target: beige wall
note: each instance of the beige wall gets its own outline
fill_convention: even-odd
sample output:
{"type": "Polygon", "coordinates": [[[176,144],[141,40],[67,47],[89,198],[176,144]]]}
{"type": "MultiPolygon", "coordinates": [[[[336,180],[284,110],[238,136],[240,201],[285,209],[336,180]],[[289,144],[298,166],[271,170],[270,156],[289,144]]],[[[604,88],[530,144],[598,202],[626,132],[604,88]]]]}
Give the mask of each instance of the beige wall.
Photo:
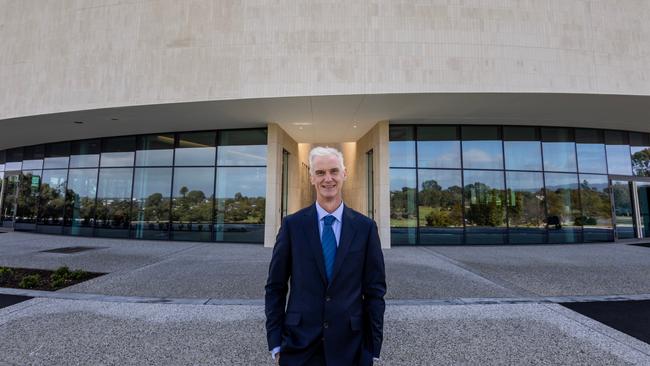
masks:
{"type": "Polygon", "coordinates": [[[314,95],[467,92],[522,92],[650,95],[650,1],[641,0],[594,1],[582,0],[419,1],[405,0],[332,1],[199,0],[0,0],[0,119],[76,110],[195,101],[314,95]]]}
{"type": "Polygon", "coordinates": [[[299,166],[298,144],[284,131],[277,124],[271,123],[267,126],[268,130],[267,181],[266,194],[265,225],[265,232],[264,247],[273,247],[275,242],[276,235],[281,223],[282,182],[283,150],[289,151],[288,198],[288,213],[294,213],[299,207],[299,199],[300,183],[296,173],[299,166]]]}
{"type": "Polygon", "coordinates": [[[360,199],[359,207],[366,208],[360,212],[366,213],[368,205],[368,195],[367,174],[368,168],[366,154],[369,150],[373,150],[373,173],[374,219],[377,223],[383,248],[390,248],[390,202],[389,159],[389,125],[388,121],[383,121],[376,124],[369,132],[356,142],[357,158],[356,165],[356,169],[359,173],[356,178],[359,189],[358,196],[360,199]]]}

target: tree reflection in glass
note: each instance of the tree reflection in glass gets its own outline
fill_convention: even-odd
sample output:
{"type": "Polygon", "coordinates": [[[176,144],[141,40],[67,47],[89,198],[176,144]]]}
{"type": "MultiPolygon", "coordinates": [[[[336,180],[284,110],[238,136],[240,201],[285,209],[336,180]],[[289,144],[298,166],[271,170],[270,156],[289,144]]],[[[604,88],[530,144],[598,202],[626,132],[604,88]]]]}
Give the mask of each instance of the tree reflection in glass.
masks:
{"type": "Polygon", "coordinates": [[[207,241],[211,239],[211,231],[214,190],[214,168],[210,167],[203,168],[175,168],[174,177],[172,202],[172,221],[173,239],[182,240],[196,240],[207,241]]]}
{"type": "Polygon", "coordinates": [[[65,190],[66,186],[67,170],[45,170],[43,173],[43,181],[40,188],[38,223],[37,230],[44,233],[61,233],[62,229],[65,203],[65,190]]]}
{"type": "Polygon", "coordinates": [[[96,191],[97,187],[97,169],[69,169],[68,183],[66,193],[66,210],[64,222],[65,226],[64,231],[65,234],[90,236],[93,232],[92,228],[94,220],[96,191]]]}
{"type": "Polygon", "coordinates": [[[590,175],[582,174],[579,176],[580,182],[580,189],[582,212],[579,223],[583,225],[584,242],[590,242],[611,241],[615,238],[613,236],[611,207],[609,195],[608,178],[604,175],[590,175]]]}
{"type": "Polygon", "coordinates": [[[390,169],[390,210],[391,242],[398,244],[416,244],[417,229],[416,198],[416,169],[390,169]]]}
{"type": "Polygon", "coordinates": [[[463,224],[462,217],[462,187],[460,170],[419,170],[419,178],[420,190],[418,190],[420,238],[421,244],[447,244],[462,243],[463,224]]]}
{"type": "Polygon", "coordinates": [[[504,242],[505,224],[505,194],[503,178],[503,172],[499,171],[478,171],[466,170],[464,175],[465,216],[466,226],[466,243],[473,244],[499,244],[504,242]]]}
{"type": "Polygon", "coordinates": [[[579,200],[578,182],[576,174],[554,173],[545,173],[547,209],[547,223],[549,239],[549,243],[572,243],[581,241],[582,224],[581,211],[579,200]]]}
{"type": "Polygon", "coordinates": [[[266,168],[256,167],[218,167],[217,171],[215,232],[217,241],[252,242],[263,242],[264,236],[265,208],[266,182],[266,168]]]}
{"type": "Polygon", "coordinates": [[[127,237],[129,228],[131,204],[131,188],[133,172],[133,168],[102,168],[99,175],[98,193],[96,213],[96,235],[110,237],[127,237]]]}
{"type": "Polygon", "coordinates": [[[612,185],[611,187],[613,195],[616,231],[618,239],[628,239],[635,238],[636,236],[634,225],[634,213],[632,205],[632,198],[630,184],[628,181],[612,181],[612,185]]]}
{"type": "Polygon", "coordinates": [[[546,238],[544,201],[543,178],[541,172],[506,172],[507,197],[508,203],[507,207],[509,232],[509,243],[543,243],[546,238]]]}
{"type": "Polygon", "coordinates": [[[36,170],[34,171],[23,171],[20,176],[17,198],[17,208],[15,220],[16,225],[15,229],[34,230],[38,212],[37,211],[37,205],[39,198],[39,188],[42,174],[40,170],[36,170]]]}
{"type": "Polygon", "coordinates": [[[172,168],[136,168],[135,172],[132,205],[132,236],[136,238],[149,239],[167,239],[169,230],[170,209],[171,199],[170,200],[172,168]]]}

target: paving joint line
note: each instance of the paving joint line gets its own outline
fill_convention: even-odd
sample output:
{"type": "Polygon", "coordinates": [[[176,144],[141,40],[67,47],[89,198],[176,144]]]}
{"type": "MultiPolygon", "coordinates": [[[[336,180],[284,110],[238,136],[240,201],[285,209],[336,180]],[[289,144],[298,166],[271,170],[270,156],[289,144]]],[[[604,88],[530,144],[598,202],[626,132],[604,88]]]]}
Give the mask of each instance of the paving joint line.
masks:
{"type": "Polygon", "coordinates": [[[504,279],[498,276],[494,276],[496,279],[487,278],[486,274],[476,269],[470,267],[461,262],[436,251],[432,248],[426,247],[420,247],[426,252],[435,257],[458,267],[461,269],[480,277],[498,287],[508,291],[512,291],[520,294],[524,296],[543,296],[539,294],[524,288],[510,281],[504,279]]]}
{"type": "MultiPolygon", "coordinates": [[[[135,303],[162,304],[209,305],[264,305],[264,299],[229,299],[207,298],[181,298],[146,296],[121,296],[86,293],[62,292],[6,288],[0,288],[0,294],[27,296],[35,298],[43,298],[73,300],[84,300],[110,302],[135,303]]],[[[452,305],[492,305],[515,304],[549,304],[604,301],[629,301],[650,300],[650,294],[635,294],[631,295],[595,295],[556,296],[515,297],[505,298],[460,298],[438,299],[387,299],[386,304],[392,306],[452,305]]]]}

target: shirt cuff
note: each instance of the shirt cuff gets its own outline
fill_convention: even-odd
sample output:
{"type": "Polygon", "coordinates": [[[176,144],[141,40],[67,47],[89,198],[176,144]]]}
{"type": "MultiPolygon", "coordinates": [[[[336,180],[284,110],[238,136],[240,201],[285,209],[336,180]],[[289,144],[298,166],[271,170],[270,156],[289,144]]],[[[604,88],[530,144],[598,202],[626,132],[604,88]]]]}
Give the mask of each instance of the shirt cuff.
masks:
{"type": "Polygon", "coordinates": [[[271,351],[271,355],[273,360],[275,360],[277,353],[279,353],[281,348],[279,347],[281,346],[278,346],[274,348],[271,351]]]}

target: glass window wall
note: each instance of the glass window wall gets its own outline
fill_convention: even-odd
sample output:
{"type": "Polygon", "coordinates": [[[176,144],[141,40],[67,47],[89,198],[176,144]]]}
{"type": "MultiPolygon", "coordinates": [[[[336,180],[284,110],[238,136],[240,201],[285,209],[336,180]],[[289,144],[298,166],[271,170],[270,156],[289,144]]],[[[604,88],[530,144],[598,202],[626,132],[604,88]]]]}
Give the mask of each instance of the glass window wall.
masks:
{"type": "Polygon", "coordinates": [[[70,169],[68,175],[68,183],[66,191],[66,198],[64,224],[64,234],[70,235],[89,236],[93,235],[93,231],[95,212],[95,204],[97,189],[97,183],[98,169],[70,169]]]}
{"type": "Polygon", "coordinates": [[[70,168],[77,168],[96,167],[99,165],[100,143],[100,139],[93,140],[75,141],[71,142],[70,164],[70,168]]]}
{"type": "Polygon", "coordinates": [[[211,241],[212,237],[212,232],[214,189],[215,167],[183,167],[174,169],[174,179],[172,197],[172,231],[173,239],[180,240],[211,241]]]}
{"type": "Polygon", "coordinates": [[[102,168],[99,173],[99,177],[95,226],[95,235],[105,237],[115,237],[126,238],[129,234],[129,229],[131,206],[131,189],[133,174],[133,168],[102,168]]]}
{"type": "Polygon", "coordinates": [[[582,241],[582,220],[579,191],[578,186],[578,178],[576,174],[558,173],[545,173],[547,209],[548,216],[547,217],[548,237],[550,243],[573,243],[582,241]]]}
{"type": "Polygon", "coordinates": [[[504,176],[502,171],[492,171],[464,170],[464,201],[465,211],[464,211],[466,230],[466,244],[501,244],[505,243],[506,223],[505,197],[504,176]]]}
{"type": "Polygon", "coordinates": [[[190,133],[179,133],[175,151],[175,166],[214,166],[215,162],[216,146],[216,132],[194,132],[190,133]]]}
{"type": "Polygon", "coordinates": [[[23,153],[23,148],[15,148],[6,151],[6,156],[5,171],[19,171],[22,169],[23,153]]]}
{"type": "Polygon", "coordinates": [[[576,150],[573,133],[573,130],[566,128],[541,128],[544,171],[569,172],[577,172],[576,155],[576,150]]]}
{"type": "Polygon", "coordinates": [[[537,129],[533,127],[516,127],[506,126],[504,130],[505,168],[509,170],[529,170],[542,171],[541,144],[537,135],[537,129]]]}
{"type": "Polygon", "coordinates": [[[60,143],[50,144],[45,145],[45,150],[44,169],[67,169],[69,164],[70,148],[70,144],[71,143],[67,142],[60,143]]]}
{"type": "Polygon", "coordinates": [[[461,168],[461,152],[460,141],[458,137],[458,127],[454,126],[418,126],[417,134],[418,134],[417,148],[418,154],[418,167],[423,168],[461,168]]]}
{"type": "Polygon", "coordinates": [[[416,170],[412,169],[391,169],[390,184],[390,204],[391,210],[390,214],[391,230],[391,242],[397,244],[416,244],[417,228],[417,220],[416,191],[417,187],[416,174],[416,170]]]}
{"type": "Polygon", "coordinates": [[[174,134],[158,134],[156,135],[139,136],[137,140],[136,162],[136,166],[170,166],[173,164],[174,142],[174,134]]]}
{"type": "Polygon", "coordinates": [[[462,126],[462,146],[463,168],[468,169],[503,169],[503,160],[502,143],[499,132],[499,128],[494,126],[462,126]]]}
{"type": "Polygon", "coordinates": [[[542,172],[518,172],[506,171],[507,201],[507,209],[509,232],[509,243],[515,244],[532,243],[544,243],[546,240],[546,231],[545,224],[546,220],[545,209],[545,198],[542,172]]]}
{"type": "Polygon", "coordinates": [[[136,168],[134,177],[133,190],[131,222],[132,230],[132,237],[140,239],[168,239],[169,235],[169,226],[171,204],[172,174],[172,168],[136,168]]]}
{"type": "Polygon", "coordinates": [[[578,164],[578,168],[580,172],[589,173],[594,173],[607,174],[607,164],[603,132],[602,130],[584,129],[576,129],[576,145],[578,164]]]}
{"type": "Polygon", "coordinates": [[[263,242],[265,213],[266,167],[218,167],[217,170],[215,226],[214,227],[216,241],[244,242],[263,242]]]}
{"type": "Polygon", "coordinates": [[[418,179],[420,188],[418,194],[419,226],[420,244],[460,244],[463,240],[463,222],[462,193],[461,170],[436,170],[420,169],[418,179]]]}
{"type": "Polygon", "coordinates": [[[613,230],[611,208],[608,179],[606,175],[596,175],[580,174],[580,200],[582,208],[582,215],[579,222],[583,227],[584,242],[600,242],[613,240],[613,230]]]}
{"type": "Polygon", "coordinates": [[[44,150],[44,145],[37,145],[23,148],[23,157],[22,170],[39,170],[43,168],[44,150]]]}
{"type": "Polygon", "coordinates": [[[609,174],[624,175],[632,175],[632,167],[630,146],[628,140],[628,136],[627,132],[619,131],[605,131],[606,149],[608,169],[609,174]]]}
{"type": "Polygon", "coordinates": [[[42,175],[42,170],[23,170],[20,175],[18,192],[17,197],[17,205],[14,229],[19,230],[26,230],[31,231],[35,230],[38,212],[39,189],[42,175]]]}
{"type": "Polygon", "coordinates": [[[104,139],[102,142],[102,151],[100,161],[101,167],[116,167],[133,166],[134,162],[134,153],[136,140],[135,136],[128,136],[126,137],[120,137],[104,139]]]}
{"type": "Polygon", "coordinates": [[[67,177],[68,171],[64,169],[56,170],[44,170],[42,182],[40,188],[40,201],[38,207],[38,220],[37,231],[50,234],[61,234],[63,229],[63,224],[65,208],[65,198],[67,177]]]}
{"type": "Polygon", "coordinates": [[[390,158],[389,167],[415,167],[416,163],[415,150],[416,148],[414,130],[413,126],[392,126],[390,129],[389,138],[390,142],[389,143],[390,158]]]}
{"type": "Polygon", "coordinates": [[[266,130],[246,130],[244,131],[219,131],[218,138],[217,165],[222,166],[265,166],[267,158],[267,142],[266,130]]]}
{"type": "Polygon", "coordinates": [[[650,135],[643,133],[630,133],[630,140],[632,159],[633,173],[635,176],[650,177],[650,135]]]}

